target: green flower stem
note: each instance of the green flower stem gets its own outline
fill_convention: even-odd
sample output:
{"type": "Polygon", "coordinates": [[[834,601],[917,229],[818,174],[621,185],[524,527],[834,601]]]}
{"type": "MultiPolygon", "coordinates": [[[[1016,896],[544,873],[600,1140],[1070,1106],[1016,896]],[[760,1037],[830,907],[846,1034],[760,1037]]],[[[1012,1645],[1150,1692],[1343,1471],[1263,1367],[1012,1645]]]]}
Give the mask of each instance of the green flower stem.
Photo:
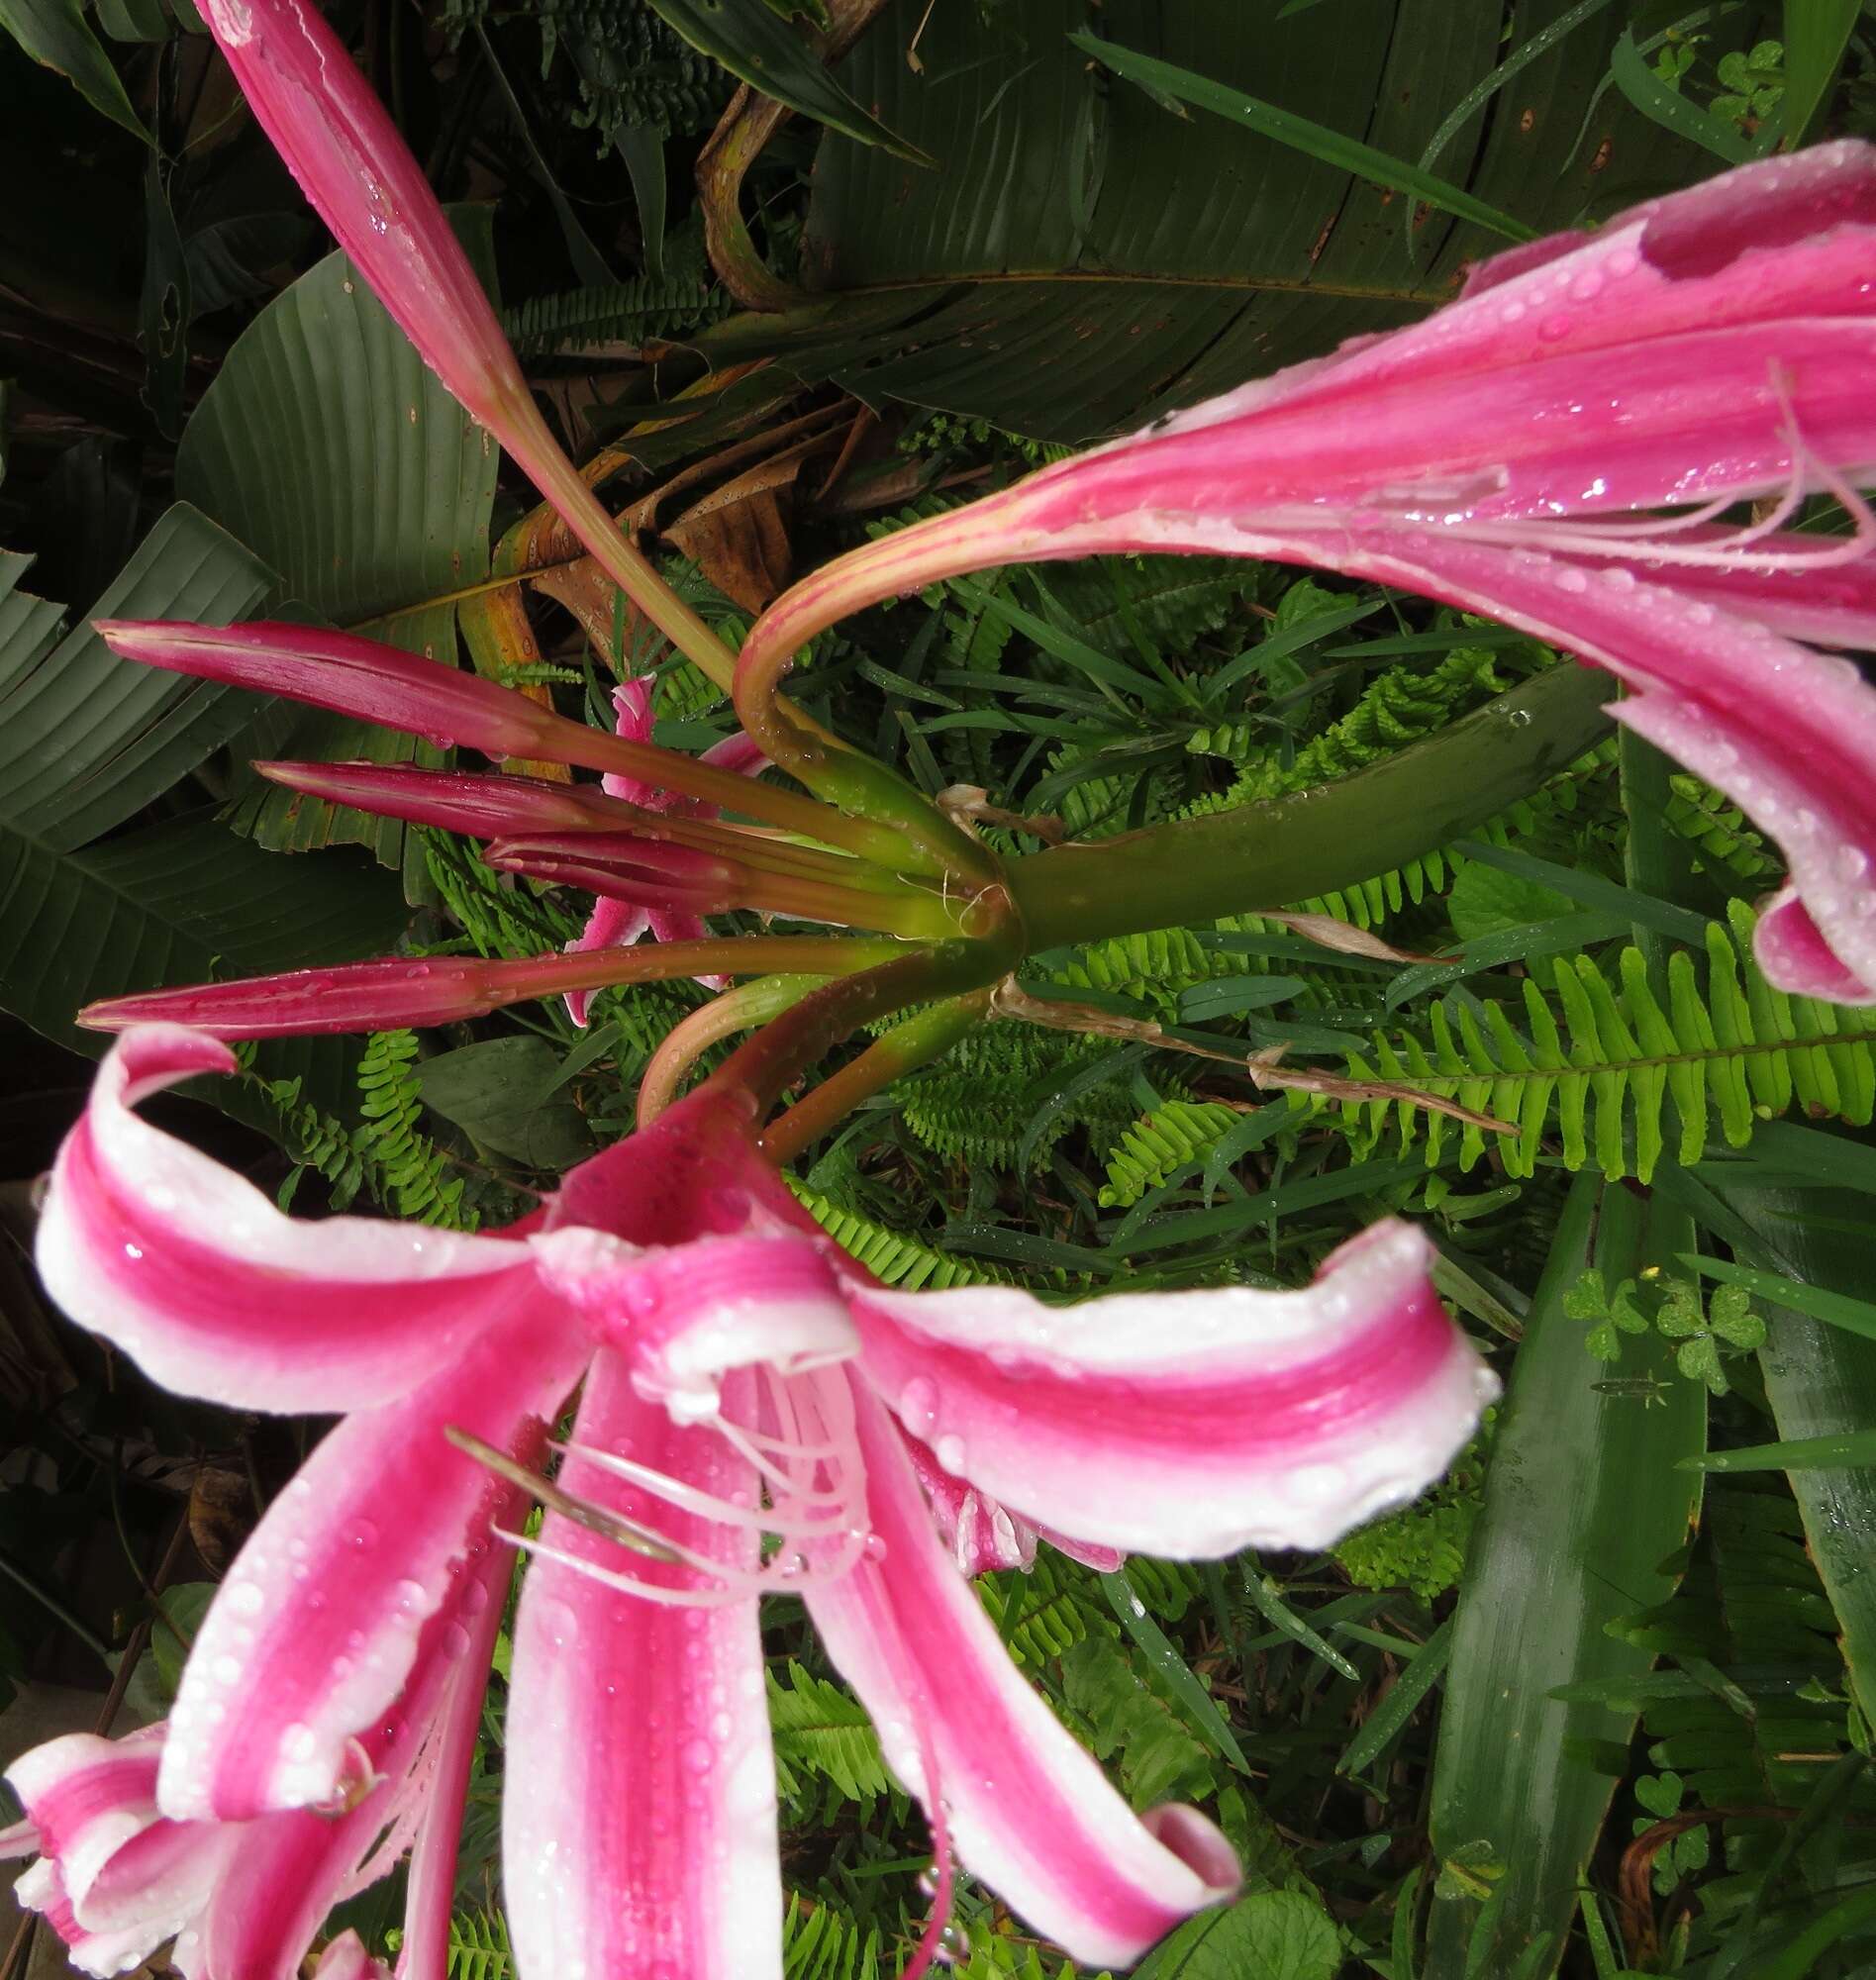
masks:
{"type": "Polygon", "coordinates": [[[1011,864],[1006,879],[1023,919],[1029,950],[1282,907],[1351,885],[1451,842],[1531,792],[1588,748],[1607,728],[1608,678],[1567,663],[1544,672],[1429,739],[1332,785],[1252,806],[1159,826],[1091,845],[1065,845],[1011,864]]]}
{"type": "MultiPolygon", "coordinates": [[[[850,837],[824,831],[819,836],[919,873],[987,875],[991,869],[980,845],[887,766],[863,758],[786,701],[772,695],[763,733],[756,738],[771,760],[840,811],[881,830],[850,837]]],[[[580,471],[560,452],[531,403],[515,415],[540,429],[541,460],[548,482],[543,489],[574,535],[643,616],[721,689],[732,689],[738,660],[697,614],[637,551],[580,471]]]]}
{"type": "Polygon", "coordinates": [[[817,1087],[765,1129],[760,1140],[766,1153],[777,1163],[786,1162],[835,1126],[846,1114],[903,1075],[942,1055],[987,1017],[992,990],[987,987],[950,998],[905,1021],[817,1087]]]}
{"type": "Polygon", "coordinates": [[[667,1033],[647,1062],[640,1082],[637,1107],[637,1126],[643,1130],[676,1099],[683,1076],[709,1047],[736,1033],[765,1025],[831,979],[827,974],[770,974],[724,991],[683,1019],[667,1033]]]}
{"type": "Polygon", "coordinates": [[[1020,932],[1009,919],[983,939],[945,941],[916,948],[875,968],[841,978],[815,991],[749,1040],[716,1070],[705,1084],[741,1087],[753,1096],[762,1114],[772,1108],[794,1078],[866,1021],[902,1008],[953,998],[987,988],[1012,970],[1021,957],[1020,932]]]}

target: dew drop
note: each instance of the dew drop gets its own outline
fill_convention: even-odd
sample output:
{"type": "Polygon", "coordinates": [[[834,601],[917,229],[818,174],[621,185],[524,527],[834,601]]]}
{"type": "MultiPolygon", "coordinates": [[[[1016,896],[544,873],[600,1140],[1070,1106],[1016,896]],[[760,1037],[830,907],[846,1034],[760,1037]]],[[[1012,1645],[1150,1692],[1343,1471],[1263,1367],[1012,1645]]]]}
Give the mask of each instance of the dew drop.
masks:
{"type": "Polygon", "coordinates": [[[954,1434],[940,1436],[934,1447],[938,1463],[945,1469],[953,1473],[961,1473],[966,1463],[966,1448],[962,1438],[954,1434]]]}
{"type": "Polygon", "coordinates": [[[938,1419],[938,1392],[935,1383],[920,1376],[908,1382],[900,1395],[900,1415],[914,1429],[929,1430],[935,1426],[938,1419]]]}
{"type": "Polygon", "coordinates": [[[369,1520],[359,1520],[346,1534],[347,1544],[356,1551],[367,1551],[375,1546],[379,1538],[379,1530],[375,1523],[369,1520]]]}

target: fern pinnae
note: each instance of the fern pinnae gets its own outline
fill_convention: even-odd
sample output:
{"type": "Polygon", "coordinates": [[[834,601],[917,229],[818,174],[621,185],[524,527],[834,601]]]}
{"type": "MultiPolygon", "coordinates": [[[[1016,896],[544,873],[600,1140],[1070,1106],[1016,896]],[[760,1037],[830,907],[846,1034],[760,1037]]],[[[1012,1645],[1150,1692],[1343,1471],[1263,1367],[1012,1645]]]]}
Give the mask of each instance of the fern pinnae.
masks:
{"type": "MultiPolygon", "coordinates": [[[[1876,1027],[1858,1029],[1832,1006],[1773,990],[1751,961],[1752,911],[1735,900],[1727,925],[1709,925],[1704,992],[1695,957],[1682,948],[1668,958],[1663,1002],[1637,948],[1625,946],[1608,966],[1585,955],[1556,958],[1522,983],[1522,1032],[1507,1007],[1456,992],[1429,1008],[1427,1040],[1409,1032],[1371,1034],[1367,1048],[1348,1051],[1349,1073],[1442,1095],[1517,1126],[1518,1137],[1499,1143],[1508,1174],[1531,1175],[1541,1140],[1555,1127],[1566,1168],[1593,1161],[1609,1175],[1649,1181],[1665,1149],[1670,1098],[1680,1125],[1678,1160],[1700,1159],[1713,1112],[1728,1144],[1743,1147],[1757,1119],[1782,1114],[1796,1099],[1809,1111],[1867,1126],[1876,1107],[1876,1027]]],[[[1360,1156],[1373,1152],[1392,1117],[1403,1152],[1421,1136],[1430,1168],[1443,1160],[1452,1124],[1403,1098],[1340,1103],[1340,1119],[1360,1156]]],[[[1457,1165],[1469,1170],[1485,1151],[1484,1136],[1469,1123],[1460,1130],[1457,1165]]]]}

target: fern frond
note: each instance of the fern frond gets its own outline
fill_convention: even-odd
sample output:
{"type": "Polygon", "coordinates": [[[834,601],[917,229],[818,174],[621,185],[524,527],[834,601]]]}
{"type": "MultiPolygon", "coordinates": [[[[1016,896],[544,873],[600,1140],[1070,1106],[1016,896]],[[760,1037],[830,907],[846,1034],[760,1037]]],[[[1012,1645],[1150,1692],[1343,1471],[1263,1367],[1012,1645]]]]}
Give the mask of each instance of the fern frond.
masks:
{"type": "Polygon", "coordinates": [[[884,1766],[878,1736],[863,1706],[839,1686],[815,1676],[791,1659],[786,1683],[769,1673],[768,1694],[778,1788],[791,1801],[800,1793],[802,1774],[810,1774],[832,1783],[845,1800],[867,1807],[893,1790],[884,1766]]]}
{"type": "Polygon", "coordinates": [[[1130,1208],[1180,1170],[1202,1161],[1242,1116],[1242,1111],[1219,1102],[1175,1100],[1137,1121],[1123,1137],[1107,1161],[1107,1180],[1098,1197],[1102,1208],[1130,1208]]]}
{"type": "Polygon", "coordinates": [[[1188,751],[1225,757],[1240,767],[1225,808],[1256,801],[1350,774],[1445,726],[1483,701],[1504,691],[1507,684],[1494,672],[1495,649],[1459,647],[1430,670],[1401,665],[1386,669],[1367,685],[1353,707],[1284,761],[1272,739],[1270,724],[1247,719],[1199,731],[1187,740],[1188,751]]]}
{"type": "Polygon", "coordinates": [[[505,1919],[500,1912],[457,1914],[451,1921],[447,1956],[447,1980],[509,1980],[515,1971],[514,1957],[505,1919]]]}
{"type": "Polygon", "coordinates": [[[279,1138],[300,1169],[312,1169],[326,1181],[333,1207],[344,1212],[362,1190],[399,1215],[453,1229],[474,1230],[480,1220],[474,1208],[464,1203],[465,1177],[450,1173],[451,1159],[418,1126],[422,1112],[421,1092],[413,1069],[419,1041],[409,1030],[371,1035],[361,1054],[356,1075],[361,1125],[353,1129],[302,1100],[300,1080],[269,1082],[266,1090],[277,1112],[279,1138]]]}
{"type": "Polygon", "coordinates": [[[863,1927],[824,1898],[809,1899],[791,1892],[783,1929],[783,1968],[785,1980],[882,1980],[880,1935],[877,1927],[863,1927]]]}
{"type": "Polygon", "coordinates": [[[1017,1661],[1032,1671],[1051,1663],[1089,1634],[1090,1613],[1082,1586],[1084,1571],[1050,1548],[1042,1548],[1027,1574],[996,1574],[980,1577],[976,1585],[982,1603],[1017,1661]]]}
{"type": "Polygon", "coordinates": [[[726,313],[728,300],[701,274],[668,274],[660,280],[644,275],[614,284],[582,288],[535,298],[504,312],[504,327],[523,357],[576,350],[612,342],[636,343],[689,334],[726,313]]]}
{"type": "Polygon", "coordinates": [[[1012,1282],[1012,1275],[985,1264],[952,1257],[829,1200],[790,1174],[783,1174],[800,1203],[844,1250],[883,1283],[908,1290],[939,1290],[958,1285],[1012,1282]]]}
{"type": "MultiPolygon", "coordinates": [[[[1368,1049],[1348,1052],[1349,1073],[1435,1094],[1517,1127],[1517,1137],[1494,1138],[1509,1174],[1531,1175],[1540,1141],[1554,1128],[1571,1170],[1593,1160],[1609,1175],[1648,1181],[1663,1148],[1670,1099],[1680,1121],[1679,1161],[1699,1160],[1715,1109],[1728,1143],[1744,1146],[1756,1118],[1772,1118],[1799,1101],[1810,1112],[1867,1126],[1876,1108],[1876,1030],[1837,1007],[1771,989],[1751,960],[1752,910],[1734,900],[1728,926],[1709,925],[1704,973],[1684,948],[1669,957],[1665,1006],[1649,984],[1641,951],[1628,945],[1609,968],[1586,956],[1556,957],[1524,982],[1522,1009],[1455,995],[1431,1007],[1430,1036],[1371,1034],[1368,1049]]],[[[1401,1100],[1339,1103],[1341,1123],[1361,1154],[1373,1151],[1392,1116],[1403,1152],[1423,1134],[1429,1167],[1440,1162],[1451,1133],[1459,1133],[1458,1164],[1469,1170],[1485,1150],[1484,1133],[1401,1100]]]]}
{"type": "Polygon", "coordinates": [[[473,1228],[473,1213],[465,1220],[461,1205],[463,1178],[448,1175],[449,1159],[418,1126],[423,1106],[419,1084],[413,1069],[420,1043],[412,1031],[373,1033],[360,1058],[357,1077],[363,1126],[355,1138],[359,1151],[380,1176],[382,1193],[398,1215],[458,1228],[473,1228]]]}

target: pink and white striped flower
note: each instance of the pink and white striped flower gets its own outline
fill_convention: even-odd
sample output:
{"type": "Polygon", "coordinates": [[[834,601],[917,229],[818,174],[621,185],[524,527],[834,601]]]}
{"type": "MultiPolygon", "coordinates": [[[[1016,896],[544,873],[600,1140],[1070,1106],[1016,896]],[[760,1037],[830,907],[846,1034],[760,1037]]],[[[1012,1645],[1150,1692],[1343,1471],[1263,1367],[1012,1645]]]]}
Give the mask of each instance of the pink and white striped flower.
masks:
{"type": "MultiPolygon", "coordinates": [[[[137,1915],[138,1930],[186,1922],[195,1980],[284,1980],[337,1894],[419,1835],[403,1980],[437,1980],[437,1938],[483,1675],[496,1538],[514,1525],[505,1496],[577,1382],[585,1389],[538,1536],[516,1627],[506,1764],[505,1889],[524,1980],[637,1970],[775,1980],[780,1971],[778,1851],[755,1597],[771,1588],[799,1593],[879,1728],[886,1756],[957,1850],[1032,1925],[1089,1963],[1122,1964],[1237,1881],[1224,1838],[1189,1809],[1135,1816],[1015,1669],[947,1547],[913,1455],[1020,1521],[1097,1548],[1207,1556],[1252,1543],[1317,1546],[1431,1480],[1468,1435],[1492,1382],[1430,1289],[1426,1240],[1392,1221],[1335,1253],[1302,1291],[1200,1290],[1054,1310],[1014,1289],[899,1294],[876,1285],[805,1217],[754,1146],[747,1095],[708,1085],[566,1178],[542,1214],[506,1235],[463,1235],[344,1218],[296,1225],[249,1185],[139,1118],[136,1102],[170,1082],[233,1065],[225,1046],[179,1027],[148,1026],[118,1042],[56,1166],[42,1222],[40,1265],[60,1304],[171,1386],[242,1408],[347,1413],[245,1547],[197,1635],[167,1732],[131,1748],[139,1790],[108,1803],[106,1827],[61,1829],[42,1797],[35,1899],[82,1935],[110,1932],[97,1879],[157,1834],[216,1855],[209,1896],[137,1915]],[[356,1839],[391,1832],[361,1867],[356,1839]]],[[[329,1948],[333,1975],[365,1972],[363,1948],[329,1948]]],[[[58,1776],[53,1747],[21,1763],[58,1776]]]]}
{"type": "Polygon", "coordinates": [[[1876,1002],[1876,695],[1849,663],[1814,647],[1876,647],[1876,521],[1858,491],[1876,483],[1876,148],[1848,142],[1755,163],[1614,218],[1593,235],[1565,234],[1516,248],[1475,268],[1460,299],[1415,326],[1353,343],[1037,472],[1014,487],[868,544],[806,578],[767,610],[741,648],[737,696],[753,733],[782,659],[818,630],[867,603],[989,564],[1143,549],[1225,552],[1310,565],[1396,585],[1501,620],[1613,672],[1630,691],[1611,712],[1728,795],[1781,844],[1792,880],[1757,927],[1758,959],[1779,986],[1847,1002],[1876,1002]],[[1805,496],[1835,496],[1854,524],[1846,538],[1794,528],[1805,496]],[[1764,512],[1725,527],[1726,512],[1748,502],[1764,512]]]}
{"type": "MultiPolygon", "coordinates": [[[[394,1704],[357,1727],[347,1743],[348,1773],[326,1802],[240,1819],[176,1817],[162,1806],[160,1780],[179,1743],[173,1724],[159,1724],[115,1740],[74,1733],[28,1751],[6,1773],[29,1818],[17,1840],[40,1856],[15,1887],[21,1904],[44,1915],[81,1971],[105,1977],[139,1968],[162,1943],[175,1938],[174,1964],[190,1980],[292,1980],[332,1908],[388,1873],[415,1846],[406,1927],[406,1971],[417,1980],[444,1973],[460,1807],[512,1556],[485,1534],[468,1538],[449,1593],[426,1624],[394,1704]]],[[[328,1980],[389,1980],[349,1932],[328,1946],[317,1971],[328,1980]]],[[[212,1682],[219,1686],[243,1634],[256,1648],[261,1630],[245,1598],[233,1623],[224,1615],[212,1682]]],[[[230,1708],[198,1701],[190,1713],[218,1726],[230,1708]]]]}
{"type": "MultiPolygon", "coordinates": [[[[602,896],[597,898],[582,934],[567,946],[570,953],[629,946],[647,935],[660,941],[702,939],[706,932],[701,916],[643,907],[602,896]]],[[[655,813],[714,819],[718,808],[620,772],[606,772],[601,779],[605,792],[655,813]]],[[[653,729],[653,683],[640,677],[622,684],[613,691],[617,736],[630,742],[650,742],[653,729]]],[[[740,732],[702,753],[700,761],[753,777],[768,765],[766,756],[740,732]]],[[[566,996],[567,1011],[576,1025],[585,1027],[593,992],[575,991],[566,996]]],[[[697,980],[714,990],[724,988],[725,978],[709,974],[697,980]]]]}

